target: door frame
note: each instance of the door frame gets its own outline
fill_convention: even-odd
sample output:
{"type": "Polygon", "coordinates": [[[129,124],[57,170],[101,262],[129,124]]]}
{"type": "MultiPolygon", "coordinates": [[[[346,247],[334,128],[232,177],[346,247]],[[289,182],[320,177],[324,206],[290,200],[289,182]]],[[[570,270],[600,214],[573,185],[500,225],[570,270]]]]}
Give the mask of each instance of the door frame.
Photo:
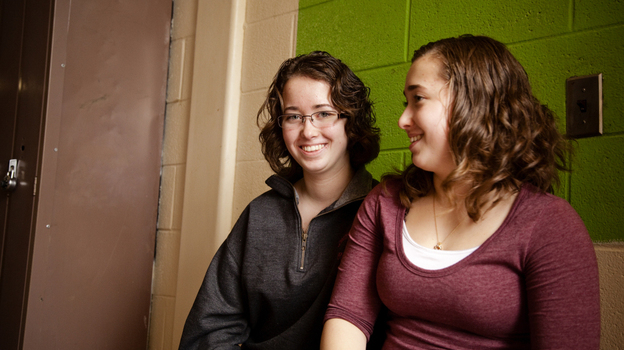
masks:
{"type": "Polygon", "coordinates": [[[40,177],[41,149],[47,102],[49,64],[54,0],[16,0],[0,2],[3,18],[3,29],[10,29],[9,43],[12,48],[6,51],[6,31],[3,35],[4,56],[2,58],[3,76],[18,74],[9,77],[10,88],[6,95],[14,94],[14,105],[10,95],[2,101],[3,123],[12,124],[10,150],[1,150],[0,168],[3,177],[9,161],[3,157],[19,160],[17,171],[18,183],[16,190],[9,193],[2,191],[2,203],[0,209],[3,213],[1,220],[2,234],[0,249],[0,333],[4,349],[20,349],[23,343],[28,302],[27,297],[29,289],[37,206],[39,197],[37,181],[40,177]],[[11,17],[7,28],[6,15],[11,17]]]}

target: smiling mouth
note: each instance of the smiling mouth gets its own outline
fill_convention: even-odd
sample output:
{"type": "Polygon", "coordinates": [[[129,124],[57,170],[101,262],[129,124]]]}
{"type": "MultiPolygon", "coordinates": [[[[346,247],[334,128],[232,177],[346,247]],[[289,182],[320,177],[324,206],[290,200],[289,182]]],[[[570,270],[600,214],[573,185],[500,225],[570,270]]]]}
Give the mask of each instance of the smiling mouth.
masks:
{"type": "Polygon", "coordinates": [[[416,136],[410,137],[410,140],[412,143],[420,140],[421,138],[422,140],[422,135],[418,135],[416,136]]]}
{"type": "Polygon", "coordinates": [[[326,144],[316,144],[318,145],[302,146],[301,147],[302,149],[307,152],[311,152],[320,150],[324,148],[325,148],[326,144]]]}

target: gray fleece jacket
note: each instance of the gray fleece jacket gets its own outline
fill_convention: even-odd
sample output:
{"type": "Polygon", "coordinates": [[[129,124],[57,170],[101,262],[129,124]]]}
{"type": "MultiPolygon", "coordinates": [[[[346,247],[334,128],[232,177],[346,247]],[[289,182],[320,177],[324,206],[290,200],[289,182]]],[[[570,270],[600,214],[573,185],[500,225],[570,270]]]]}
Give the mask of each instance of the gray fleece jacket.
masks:
{"type": "Polygon", "coordinates": [[[340,257],[346,243],[346,237],[358,208],[367,194],[377,182],[363,167],[354,176],[339,199],[321,212],[311,221],[306,236],[302,231],[296,193],[292,184],[284,178],[274,175],[265,182],[272,188],[252,201],[241,215],[229,235],[212,260],[193,306],[186,321],[179,349],[240,349],[239,344],[245,349],[318,349],[323,325],[323,317],[330,298],[340,257]]]}

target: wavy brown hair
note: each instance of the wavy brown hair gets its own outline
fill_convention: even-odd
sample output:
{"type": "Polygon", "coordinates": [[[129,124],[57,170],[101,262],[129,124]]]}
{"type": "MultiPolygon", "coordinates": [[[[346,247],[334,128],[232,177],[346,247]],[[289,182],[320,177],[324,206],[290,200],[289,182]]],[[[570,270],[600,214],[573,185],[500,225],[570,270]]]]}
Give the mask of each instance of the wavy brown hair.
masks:
{"type": "MultiPolygon", "coordinates": [[[[488,201],[488,194],[493,194],[493,206],[507,193],[518,192],[523,183],[530,183],[543,192],[552,192],[553,185],[559,185],[559,170],[569,171],[566,155],[571,152],[570,145],[558,131],[554,114],[547,106],[541,104],[533,94],[527,74],[521,65],[503,44],[489,37],[465,35],[457,38],[449,38],[427,44],[415,51],[412,62],[424,56],[431,56],[439,59],[442,65],[440,76],[447,81],[450,96],[448,140],[453,157],[457,166],[442,183],[442,189],[445,195],[455,202],[463,199],[469,216],[476,222],[481,216],[488,201]],[[467,193],[455,194],[457,188],[468,189],[467,193]]],[[[416,167],[412,164],[401,173],[384,177],[384,180],[399,178],[402,182],[400,194],[402,204],[409,209],[412,199],[424,196],[433,188],[432,174],[416,167]]]]}
{"type": "Polygon", "coordinates": [[[370,91],[348,66],[338,59],[323,51],[315,51],[308,54],[291,58],[282,63],[269,88],[266,98],[257,115],[257,124],[261,127],[260,140],[263,154],[271,167],[277,174],[290,179],[302,175],[302,168],[289,153],[284,141],[282,131],[278,124],[278,117],[283,114],[282,95],[285,85],[289,79],[300,76],[326,82],[330,85],[330,98],[334,107],[340,114],[340,118],[347,118],[345,129],[348,140],[347,149],[352,168],[357,169],[376,158],[380,149],[380,141],[379,130],[375,125],[375,117],[372,104],[369,98],[370,91]]]}

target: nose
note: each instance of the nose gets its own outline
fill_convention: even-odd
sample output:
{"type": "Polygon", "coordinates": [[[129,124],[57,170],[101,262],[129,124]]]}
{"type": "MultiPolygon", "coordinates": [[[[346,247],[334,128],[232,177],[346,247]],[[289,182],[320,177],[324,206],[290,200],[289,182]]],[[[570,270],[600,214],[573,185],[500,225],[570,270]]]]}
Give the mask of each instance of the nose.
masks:
{"type": "Polygon", "coordinates": [[[318,130],[313,124],[312,122],[312,118],[310,117],[304,117],[302,129],[302,134],[307,138],[311,138],[313,137],[317,134],[318,130]]]}
{"type": "Polygon", "coordinates": [[[405,109],[398,120],[398,125],[401,129],[405,130],[409,128],[412,124],[412,114],[408,107],[405,108],[405,109]]]}

